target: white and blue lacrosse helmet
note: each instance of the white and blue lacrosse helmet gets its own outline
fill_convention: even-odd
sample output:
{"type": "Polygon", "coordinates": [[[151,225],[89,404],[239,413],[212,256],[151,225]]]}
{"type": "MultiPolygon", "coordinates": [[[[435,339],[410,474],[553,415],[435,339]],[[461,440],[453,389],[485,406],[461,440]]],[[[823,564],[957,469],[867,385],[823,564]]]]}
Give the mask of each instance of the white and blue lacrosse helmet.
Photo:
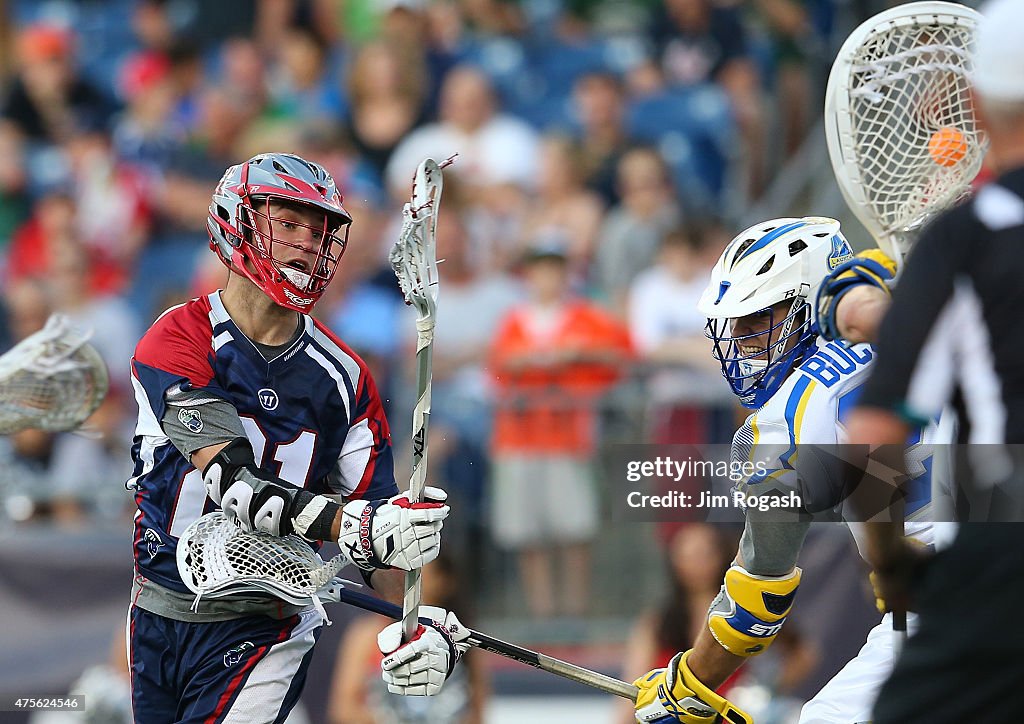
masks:
{"type": "Polygon", "coordinates": [[[853,251],[842,234],[838,220],[822,217],[777,218],[757,224],[737,235],[729,244],[712,271],[711,279],[698,304],[698,308],[708,319],[706,334],[713,341],[715,357],[720,361],[724,376],[744,407],[759,409],[778,390],[794,366],[810,353],[817,333],[811,308],[821,282],[833,268],[853,257],[853,251]],[[764,315],[765,330],[754,333],[734,334],[734,321],[749,315],[764,315]],[[780,310],[778,304],[790,302],[780,310]]]}

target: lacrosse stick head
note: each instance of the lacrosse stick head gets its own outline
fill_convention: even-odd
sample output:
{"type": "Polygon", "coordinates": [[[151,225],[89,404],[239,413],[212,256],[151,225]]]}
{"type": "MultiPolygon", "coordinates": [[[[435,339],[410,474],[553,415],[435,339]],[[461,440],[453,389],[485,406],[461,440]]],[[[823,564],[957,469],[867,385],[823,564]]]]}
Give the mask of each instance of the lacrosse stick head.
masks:
{"type": "Polygon", "coordinates": [[[970,184],[981,168],[988,140],[977,125],[969,94],[969,76],[973,68],[972,45],[980,16],[976,11],[954,3],[928,1],[903,4],[872,17],[853,31],[840,50],[827,82],[825,110],[827,145],[835,175],[847,204],[885,252],[901,262],[924,224],[969,193],[970,184]]]}
{"type": "Polygon", "coordinates": [[[350,561],[345,555],[339,555],[325,563],[310,545],[295,535],[279,537],[261,533],[245,532],[220,511],[215,511],[200,518],[188,526],[179,539],[176,551],[177,568],[184,583],[196,596],[194,607],[205,597],[215,598],[248,593],[266,593],[296,605],[313,605],[320,613],[324,621],[330,623],[322,604],[320,593],[332,589],[334,576],[350,561]]]}
{"type": "Polygon", "coordinates": [[[100,405],[108,391],[109,379],[105,364],[96,350],[87,343],[89,333],[76,329],[65,315],[51,315],[43,329],[24,339],[0,358],[0,434],[11,434],[31,427],[52,432],[68,431],[79,427],[100,405]]]}
{"type": "Polygon", "coordinates": [[[244,531],[219,510],[201,517],[186,528],[178,542],[176,556],[178,570],[185,585],[197,595],[216,598],[243,592],[266,592],[297,605],[308,604],[321,588],[328,584],[348,561],[343,555],[326,562],[304,541],[296,535],[278,536],[244,531]]]}
{"type": "Polygon", "coordinates": [[[411,199],[403,208],[403,222],[399,238],[390,252],[389,259],[407,303],[415,308],[419,319],[432,319],[435,312],[439,287],[436,254],[436,227],[443,182],[441,167],[430,157],[421,162],[414,175],[411,199]]]}

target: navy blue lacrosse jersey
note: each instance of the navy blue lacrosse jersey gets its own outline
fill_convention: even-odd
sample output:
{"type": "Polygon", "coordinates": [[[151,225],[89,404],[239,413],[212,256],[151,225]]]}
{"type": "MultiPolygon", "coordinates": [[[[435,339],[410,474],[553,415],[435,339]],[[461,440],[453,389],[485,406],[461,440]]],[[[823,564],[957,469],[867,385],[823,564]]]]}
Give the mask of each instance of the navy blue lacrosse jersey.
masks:
{"type": "MultiPolygon", "coordinates": [[[[201,471],[192,466],[165,435],[159,423],[166,411],[165,393],[177,384],[230,402],[238,412],[260,467],[315,493],[341,495],[350,498],[381,499],[397,494],[388,426],[375,383],[361,359],[317,321],[303,314],[304,333],[286,350],[269,363],[230,318],[217,292],[166,311],[138,343],[132,362],[132,381],[140,412],[132,451],[135,469],[129,486],[134,488],[138,511],[135,516],[134,549],[137,571],[150,580],[181,592],[188,592],[177,573],[175,557],[177,539],[191,522],[217,507],[207,497],[201,471]]],[[[202,404],[181,411],[183,424],[201,426],[202,404]]]]}

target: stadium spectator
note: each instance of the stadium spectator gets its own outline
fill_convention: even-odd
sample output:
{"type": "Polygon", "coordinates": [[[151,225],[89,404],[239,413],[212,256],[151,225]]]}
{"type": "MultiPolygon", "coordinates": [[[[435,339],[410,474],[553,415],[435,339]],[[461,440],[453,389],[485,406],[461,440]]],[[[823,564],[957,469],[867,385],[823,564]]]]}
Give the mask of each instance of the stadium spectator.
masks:
{"type": "Polygon", "coordinates": [[[580,77],[575,83],[572,98],[575,117],[580,127],[579,140],[581,147],[581,167],[586,186],[600,194],[608,206],[618,203],[620,199],[616,181],[616,172],[621,158],[632,144],[624,124],[625,112],[625,92],[621,81],[612,73],[589,73],[580,77]]]}
{"type": "MultiPolygon", "coordinates": [[[[438,267],[444,296],[438,307],[433,353],[433,419],[441,419],[460,436],[482,448],[489,438],[493,385],[485,366],[494,332],[511,308],[521,301],[523,294],[518,284],[499,268],[474,265],[471,254],[475,240],[456,206],[444,210],[438,217],[436,256],[445,262],[438,267]]],[[[403,356],[411,364],[416,361],[411,349],[403,356]]],[[[412,342],[416,336],[410,329],[402,338],[412,342]]],[[[410,383],[415,374],[415,366],[406,371],[410,383]]]]}
{"type": "Polygon", "coordinates": [[[66,154],[63,158],[69,163],[68,175],[41,189],[32,217],[14,231],[7,258],[7,277],[12,281],[28,277],[45,279],[52,273],[54,261],[65,246],[85,245],[89,252],[85,269],[90,290],[96,294],[123,290],[133,267],[135,258],[148,239],[150,215],[145,198],[147,190],[144,180],[136,170],[116,161],[112,156],[108,138],[104,134],[91,132],[77,135],[65,144],[66,154]]]}
{"type": "Polygon", "coordinates": [[[590,546],[597,529],[597,498],[590,466],[596,443],[596,406],[599,396],[613,384],[631,353],[626,329],[599,308],[568,295],[567,260],[562,247],[532,248],[523,264],[529,299],[506,314],[492,341],[490,366],[499,388],[492,448],[491,530],[499,547],[516,552],[528,609],[535,616],[551,616],[558,612],[579,616],[587,610],[590,597],[590,546]],[[557,562],[558,570],[553,577],[551,566],[557,562]]]}
{"type": "Polygon", "coordinates": [[[428,89],[423,68],[414,50],[378,40],[366,44],[359,49],[348,71],[349,109],[347,123],[348,132],[355,147],[382,179],[390,159],[402,139],[425,121],[424,106],[428,89]]]}
{"type": "Polygon", "coordinates": [[[387,166],[386,175],[388,188],[398,199],[406,196],[411,173],[423,158],[429,155],[440,160],[459,152],[459,161],[452,171],[474,189],[481,200],[487,200],[488,196],[502,193],[504,187],[510,185],[529,189],[534,187],[536,179],[538,146],[536,133],[524,122],[499,111],[495,94],[487,77],[479,69],[464,65],[451,70],[445,78],[441,92],[440,121],[415,130],[397,146],[387,166]]]}
{"type": "Polygon", "coordinates": [[[24,137],[33,142],[56,144],[66,141],[85,128],[104,128],[113,110],[113,104],[103,93],[78,73],[73,61],[74,38],[70,31],[47,25],[36,25],[23,29],[16,39],[18,70],[0,110],[0,116],[12,122],[24,137]]]}
{"type": "Polygon", "coordinates": [[[17,228],[12,235],[6,258],[6,278],[9,285],[26,278],[41,279],[49,275],[54,249],[60,245],[75,243],[75,220],[76,208],[71,189],[65,184],[50,189],[38,198],[34,205],[32,216],[17,228]]]}
{"type": "Polygon", "coordinates": [[[652,24],[652,36],[659,50],[659,58],[666,82],[671,86],[690,86],[711,81],[723,87],[729,95],[743,140],[748,182],[747,193],[754,197],[758,196],[767,182],[764,159],[766,148],[766,113],[761,93],[760,78],[753,60],[739,6],[707,0],[666,0],[661,13],[656,14],[652,24]]]}
{"type": "MultiPolygon", "coordinates": [[[[232,38],[225,42],[221,49],[222,77],[221,88],[230,89],[231,97],[242,113],[248,118],[256,118],[265,112],[269,103],[269,94],[268,67],[256,43],[249,38],[232,38]]],[[[203,124],[202,103],[205,88],[200,87],[195,94],[196,100],[197,122],[203,124]]]]}
{"type": "Polygon", "coordinates": [[[664,235],[681,223],[682,213],[674,196],[672,184],[666,164],[655,149],[641,147],[629,151],[621,158],[617,170],[617,185],[622,201],[607,214],[598,237],[595,259],[594,281],[599,292],[610,308],[621,313],[625,308],[629,288],[636,276],[653,263],[664,235]]]}
{"type": "Polygon", "coordinates": [[[664,236],[655,264],[637,275],[629,289],[628,317],[631,336],[639,357],[652,368],[646,382],[650,441],[656,444],[689,443],[724,443],[731,440],[733,401],[720,383],[721,372],[711,353],[711,346],[704,332],[707,320],[696,309],[711,269],[724,246],[721,227],[709,222],[697,222],[672,230],[664,236]]]}
{"type": "MultiPolygon", "coordinates": [[[[50,490],[52,479],[50,472],[54,435],[40,430],[28,429],[0,439],[0,490],[22,492],[35,503],[50,490]]],[[[7,323],[13,343],[17,343],[42,328],[52,309],[52,301],[44,284],[38,279],[29,278],[4,286],[3,294],[7,317],[7,323]]]]}
{"type": "Polygon", "coordinates": [[[169,50],[175,42],[179,33],[166,2],[159,0],[140,0],[132,5],[131,26],[136,39],[142,45],[143,49],[160,53],[169,50]]]}
{"type": "Polygon", "coordinates": [[[149,51],[131,55],[120,70],[120,92],[126,103],[125,109],[115,122],[112,134],[113,149],[117,158],[137,166],[156,179],[184,143],[186,130],[174,113],[180,98],[171,62],[165,55],[149,51]]]}
{"type": "Polygon", "coordinates": [[[329,47],[321,36],[312,28],[296,25],[286,29],[278,42],[277,53],[278,62],[269,75],[270,114],[275,117],[306,121],[335,119],[343,114],[346,102],[337,79],[332,71],[332,60],[329,47]]]}
{"type": "Polygon", "coordinates": [[[204,80],[203,60],[197,45],[187,38],[182,38],[165,53],[170,66],[171,79],[177,100],[171,114],[172,118],[167,122],[179,125],[187,135],[193,134],[198,121],[198,100],[204,80]]]}
{"type": "MultiPolygon", "coordinates": [[[[391,398],[395,384],[394,377],[398,354],[402,348],[405,314],[404,300],[395,281],[393,270],[384,262],[381,246],[381,232],[385,224],[381,210],[354,195],[346,198],[346,207],[360,219],[358,236],[350,240],[344,259],[324,300],[331,327],[357,348],[373,374],[386,398],[391,398]]],[[[386,399],[386,412],[395,419],[386,399]]]]}
{"type": "Polygon", "coordinates": [[[227,87],[207,86],[199,98],[200,124],[183,149],[166,168],[161,191],[156,197],[160,214],[159,231],[163,236],[190,232],[201,236],[205,233],[209,191],[210,185],[216,181],[221,170],[236,157],[235,148],[240,136],[252,119],[254,108],[248,101],[227,87]]]}
{"type": "Polygon", "coordinates": [[[153,213],[151,180],[137,168],[118,160],[113,153],[110,136],[103,132],[94,131],[78,134],[64,145],[69,163],[76,207],[75,226],[77,239],[91,251],[94,262],[109,267],[106,276],[114,281],[108,291],[118,291],[123,289],[139,255],[149,240],[153,213]]]}
{"type": "Polygon", "coordinates": [[[555,237],[565,241],[572,276],[582,280],[589,270],[604,212],[604,205],[600,196],[584,187],[578,159],[580,154],[577,145],[567,138],[559,136],[546,136],[541,141],[539,171],[536,191],[531,200],[529,213],[524,221],[522,250],[538,239],[555,237]]]}
{"type": "Polygon", "coordinates": [[[813,60],[823,55],[825,47],[813,23],[815,7],[823,4],[812,0],[756,0],[754,5],[761,20],[766,27],[771,43],[772,77],[768,79],[774,86],[775,111],[779,119],[781,145],[772,144],[771,150],[782,153],[782,161],[792,156],[806,137],[813,115],[810,111],[816,110],[813,101],[813,60]]]}

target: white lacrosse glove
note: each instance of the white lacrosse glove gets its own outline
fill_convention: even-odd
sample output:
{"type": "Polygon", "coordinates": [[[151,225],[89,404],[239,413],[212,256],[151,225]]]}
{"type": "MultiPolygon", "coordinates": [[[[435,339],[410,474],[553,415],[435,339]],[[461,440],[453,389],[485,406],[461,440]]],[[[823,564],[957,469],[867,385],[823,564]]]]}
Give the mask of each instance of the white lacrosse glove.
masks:
{"type": "Polygon", "coordinates": [[[405,492],[384,501],[352,500],[344,506],[338,543],[355,565],[365,571],[384,568],[397,568],[407,571],[421,568],[438,556],[441,529],[450,509],[445,503],[447,495],[442,489],[428,486],[424,488],[424,502],[412,504],[405,492]]]}
{"type": "Polygon", "coordinates": [[[378,634],[378,647],[385,656],[382,662],[382,677],[391,693],[415,696],[428,696],[437,694],[461,657],[470,646],[467,640],[470,634],[468,629],[459,622],[455,614],[434,606],[419,606],[420,617],[432,620],[429,625],[420,624],[413,639],[406,643],[402,643],[402,622],[396,622],[389,625],[378,634]]]}
{"type": "Polygon", "coordinates": [[[299,488],[256,466],[251,445],[247,440],[240,438],[228,444],[207,465],[203,473],[208,496],[219,505],[227,518],[235,522],[246,532],[262,532],[280,536],[296,533],[310,541],[331,539],[331,527],[341,506],[328,498],[299,488]]]}

